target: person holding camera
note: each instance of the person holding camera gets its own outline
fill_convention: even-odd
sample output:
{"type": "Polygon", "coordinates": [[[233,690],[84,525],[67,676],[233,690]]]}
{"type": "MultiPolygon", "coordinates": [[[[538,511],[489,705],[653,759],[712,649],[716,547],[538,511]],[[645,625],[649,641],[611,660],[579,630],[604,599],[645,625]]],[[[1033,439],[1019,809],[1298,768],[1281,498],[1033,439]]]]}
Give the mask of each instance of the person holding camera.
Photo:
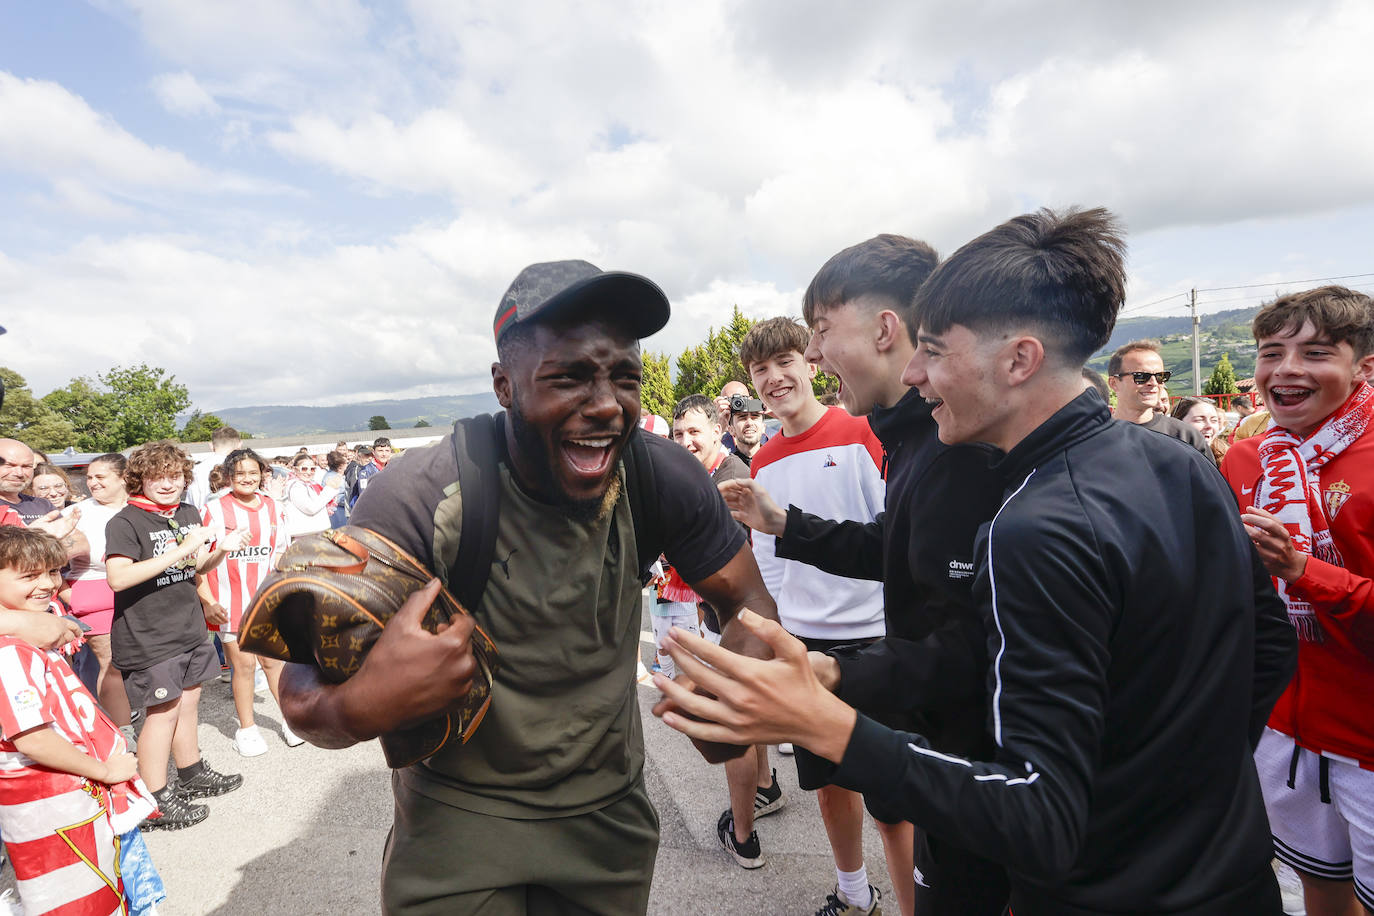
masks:
{"type": "Polygon", "coordinates": [[[763,402],[756,398],[751,398],[744,394],[737,394],[729,397],[729,412],[726,416],[726,421],[732,440],[731,454],[738,458],[746,467],[750,466],[753,457],[767,439],[764,424],[763,402]]]}
{"type": "Polygon", "coordinates": [[[714,399],[720,417],[723,430],[722,445],[726,451],[737,456],[748,468],[754,454],[769,437],[764,426],[764,409],[762,401],[751,397],[748,387],[740,381],[731,380],[722,387],[720,395],[714,399]]]}

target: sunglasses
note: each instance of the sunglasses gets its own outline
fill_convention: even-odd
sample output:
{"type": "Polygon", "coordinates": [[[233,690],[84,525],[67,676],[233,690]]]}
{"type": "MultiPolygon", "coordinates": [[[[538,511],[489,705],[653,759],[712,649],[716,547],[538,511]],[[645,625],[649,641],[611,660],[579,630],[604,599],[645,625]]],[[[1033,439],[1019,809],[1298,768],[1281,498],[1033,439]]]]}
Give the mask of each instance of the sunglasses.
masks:
{"type": "Polygon", "coordinates": [[[1171,378],[1172,374],[1170,371],[1155,372],[1137,371],[1126,373],[1117,373],[1112,377],[1121,378],[1129,375],[1137,385],[1145,385],[1152,377],[1160,384],[1164,384],[1171,378]]]}

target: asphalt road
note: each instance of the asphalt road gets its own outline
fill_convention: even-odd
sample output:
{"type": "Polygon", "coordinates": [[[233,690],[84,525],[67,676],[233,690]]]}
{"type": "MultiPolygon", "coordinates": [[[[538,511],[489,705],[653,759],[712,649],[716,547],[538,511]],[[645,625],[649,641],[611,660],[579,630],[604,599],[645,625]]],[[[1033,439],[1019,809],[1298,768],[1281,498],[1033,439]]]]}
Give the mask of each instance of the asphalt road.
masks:
{"type": "MultiPolygon", "coordinates": [[[[177,832],[149,832],[146,839],[169,892],[161,916],[253,914],[357,914],[377,912],[381,853],[392,815],[389,773],[376,742],[336,752],[307,745],[289,749],[280,738],[280,713],[270,697],[257,699],[257,717],[269,744],[268,754],[245,760],[230,747],[236,725],[227,684],[213,682],[204,689],[200,729],[202,753],[218,770],[243,773],[245,786],[229,795],[207,800],[212,815],[200,825],[177,832]]],[[[702,761],[684,737],[663,726],[648,713],[658,693],[651,685],[639,687],[647,752],[646,781],[661,820],[661,839],[649,910],[653,914],[813,914],[831,890],[836,877],[814,795],[798,791],[792,760],[772,752],[788,801],[786,808],[757,822],[766,866],[750,872],[740,868],[718,847],[714,824],[728,803],[723,771],[702,761]]],[[[871,822],[866,825],[865,851],[870,880],[890,896],[880,842],[871,822]]],[[[641,645],[642,659],[651,659],[652,643],[641,645]]]]}

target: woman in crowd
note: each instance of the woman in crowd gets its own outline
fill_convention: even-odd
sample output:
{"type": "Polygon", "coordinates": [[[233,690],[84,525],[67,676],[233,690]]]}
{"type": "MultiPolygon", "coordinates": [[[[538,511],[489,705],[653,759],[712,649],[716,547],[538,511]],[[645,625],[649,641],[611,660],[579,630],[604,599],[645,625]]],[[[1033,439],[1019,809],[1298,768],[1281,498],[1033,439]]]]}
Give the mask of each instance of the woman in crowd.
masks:
{"type": "Polygon", "coordinates": [[[1197,427],[1210,447],[1219,466],[1228,448],[1225,437],[1220,434],[1223,427],[1223,420],[1214,403],[1209,399],[1198,397],[1183,397],[1176,400],[1171,411],[1171,416],[1197,427]]]}
{"type": "Polygon", "coordinates": [[[349,461],[342,450],[336,449],[327,453],[326,460],[328,470],[322,482],[325,487],[336,487],[339,491],[330,509],[330,527],[337,528],[348,524],[348,508],[345,493],[346,484],[343,473],[349,461]]]}
{"type": "Polygon", "coordinates": [[[123,475],[126,468],[126,458],[118,453],[108,453],[95,458],[88,467],[86,479],[91,496],[75,505],[79,513],[77,529],[84,534],[90,546],[89,553],[73,557],[67,577],[71,584],[70,603],[73,615],[92,628],[86,634],[87,644],[98,664],[98,673],[93,691],[105,712],[117,726],[128,731],[131,713],[122,678],[111,666],[110,635],[115,603],[114,594],[106,580],[105,553],[107,524],[126,505],[127,497],[123,475]]]}
{"type": "Polygon", "coordinates": [[[339,492],[339,487],[323,485],[315,482],[314,478],[317,468],[316,462],[309,454],[301,453],[292,458],[293,478],[288,482],[285,496],[287,528],[291,540],[330,528],[330,508],[339,492]]]}
{"type": "MultiPolygon", "coordinates": [[[[214,531],[247,530],[242,547],[227,554],[224,562],[208,571],[197,586],[211,630],[219,633],[228,663],[232,666],[231,690],[239,723],[234,740],[235,749],[245,757],[259,756],[269,749],[254,719],[255,669],[260,662],[273,696],[277,697],[283,662],[265,657],[257,657],[238,648],[237,635],[244,613],[259,585],[273,569],[286,543],[285,519],[281,507],[259,488],[270,473],[270,467],[254,450],[244,448],[229,452],[220,472],[227,489],[212,495],[205,508],[204,525],[214,531]]],[[[289,747],[303,743],[282,721],[283,737],[289,747]]]]}
{"type": "Polygon", "coordinates": [[[79,500],[81,495],[76,494],[65,472],[56,466],[47,463],[36,466],[30,488],[33,496],[48,500],[55,509],[63,509],[79,500]]]}

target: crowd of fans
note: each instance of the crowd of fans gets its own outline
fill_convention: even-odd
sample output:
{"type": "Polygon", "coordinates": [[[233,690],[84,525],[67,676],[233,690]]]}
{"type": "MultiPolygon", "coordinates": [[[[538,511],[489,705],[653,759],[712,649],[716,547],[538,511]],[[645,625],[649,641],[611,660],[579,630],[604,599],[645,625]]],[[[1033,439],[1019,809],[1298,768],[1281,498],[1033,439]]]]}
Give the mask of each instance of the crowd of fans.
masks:
{"type": "MultiPolygon", "coordinates": [[[[235,790],[243,777],[218,772],[201,758],[196,733],[201,684],[217,678],[229,682],[239,723],[233,746],[242,756],[258,756],[269,749],[252,715],[255,692],[277,693],[282,662],[238,651],[236,633],[251,596],[292,539],[346,523],[351,504],[391,456],[385,438],[354,449],[342,442],[326,456],[300,452],[267,460],[243,445],[237,431],[226,427],[214,432],[211,452],[196,463],[178,443],[162,441],[93,458],[80,482],[17,439],[0,441],[0,683],[11,700],[0,743],[0,827],[25,907],[34,914],[79,903],[107,913],[124,901],[130,913],[155,913],[163,889],[137,831],[186,828],[207,818],[210,808],[194,801],[235,790]],[[96,819],[98,859],[90,876],[124,874],[122,899],[118,881],[87,887],[38,838],[54,825],[46,821],[88,809],[114,815],[96,819]],[[44,747],[51,734],[63,743],[44,747]]],[[[282,739],[289,748],[302,744],[282,719],[282,739]]]]}
{"type": "MultiPolygon", "coordinates": [[[[233,747],[245,758],[270,752],[254,713],[254,696],[266,689],[280,702],[281,662],[239,649],[238,628],[254,592],[293,540],[348,523],[356,501],[393,459],[390,441],[264,458],[226,427],[214,433],[211,453],[196,462],[176,442],[160,441],[93,459],[79,482],[16,439],[0,441],[0,681],[9,700],[0,717],[0,824],[27,908],[42,913],[93,894],[125,894],[131,913],[153,913],[163,891],[137,831],[187,828],[208,818],[210,807],[197,801],[239,789],[243,777],[214,769],[201,756],[196,733],[202,684],[227,680],[238,720],[233,747]],[[74,794],[108,814],[99,839],[102,868],[120,857],[124,885],[85,888],[52,879],[58,863],[26,847],[74,794]]],[[[907,389],[865,405],[852,387],[831,407],[811,393],[828,304],[808,293],[808,327],[784,317],[761,322],[744,339],[739,356],[750,378],[680,400],[670,419],[644,414],[640,426],[684,446],[718,484],[747,535],[781,622],[814,655],[840,656],[879,641],[887,630],[884,587],[866,567],[874,558],[805,558],[806,548],[786,544],[824,519],[880,528],[890,497],[889,459],[899,440],[884,438],[883,422],[894,424],[907,389]]],[[[1324,417],[1296,435],[1269,420],[1259,390],[1228,399],[1171,396],[1158,344],[1142,340],[1120,346],[1110,357],[1106,379],[1084,369],[1082,385],[1109,400],[1114,418],[1183,441],[1222,469],[1241,495],[1276,448],[1292,448],[1316,472],[1325,462],[1303,452],[1305,438],[1322,433],[1324,417]],[[1261,434],[1264,441],[1237,460],[1227,459],[1236,443],[1261,434]]],[[[865,797],[827,782],[825,761],[797,748],[801,786],[816,789],[837,874],[819,914],[876,914],[880,895],[864,868],[861,832],[865,797]]],[[[766,862],[754,820],[784,808],[786,800],[762,743],[725,766],[728,801],[715,827],[723,851],[751,870],[766,862]]],[[[672,628],[720,642],[722,626],[711,607],[661,558],[654,582],[655,671],[674,677],[672,628]]],[[[1360,638],[1333,648],[1312,604],[1321,604],[1320,588],[1280,573],[1292,551],[1267,550],[1260,533],[1267,517],[1241,502],[1247,524],[1280,588],[1305,645],[1325,646],[1322,665],[1350,665],[1342,653],[1366,653],[1360,638]]],[[[869,807],[883,842],[893,902],[902,914],[917,912],[923,851],[908,819],[870,799],[869,807]]],[[[1348,873],[1291,849],[1280,858],[1301,868],[1313,913],[1335,913],[1348,873]]],[[[1308,765],[1292,738],[1271,731],[1260,751],[1270,767],[1292,785],[1308,765]]],[[[1331,768],[1334,753],[1320,748],[1311,765],[1325,800],[1342,779],[1347,806],[1371,784],[1331,768]]],[[[1317,326],[1312,347],[1369,347],[1371,331],[1317,326]]],[[[1281,332],[1295,320],[1303,333],[1339,310],[1316,299],[1275,319],[1281,332]]],[[[1351,491],[1343,480],[1304,511],[1334,517],[1351,491]]],[[[1326,540],[1308,553],[1332,566],[1358,550],[1326,540]]],[[[1260,375],[1273,375],[1264,362],[1287,358],[1261,327],[1260,375]]],[[[1323,583],[1337,607],[1368,584],[1323,583]]],[[[1302,807],[1289,801],[1283,828],[1301,833],[1302,807]]],[[[1279,387],[1286,418],[1305,393],[1279,387]]],[[[285,747],[303,744],[282,718],[278,724],[285,747]]],[[[1349,868],[1351,852],[1332,838],[1330,854],[1349,868]]],[[[1288,700],[1282,716],[1320,716],[1288,700]]],[[[914,727],[904,715],[890,710],[883,725],[914,727]]],[[[1357,871],[1355,888],[1366,909],[1372,905],[1357,871]]],[[[1005,882],[983,886],[1005,900],[1005,882]]],[[[956,559],[947,566],[953,579],[966,567],[956,559]]],[[[1355,440],[1331,439],[1343,450],[1355,440]]]]}

